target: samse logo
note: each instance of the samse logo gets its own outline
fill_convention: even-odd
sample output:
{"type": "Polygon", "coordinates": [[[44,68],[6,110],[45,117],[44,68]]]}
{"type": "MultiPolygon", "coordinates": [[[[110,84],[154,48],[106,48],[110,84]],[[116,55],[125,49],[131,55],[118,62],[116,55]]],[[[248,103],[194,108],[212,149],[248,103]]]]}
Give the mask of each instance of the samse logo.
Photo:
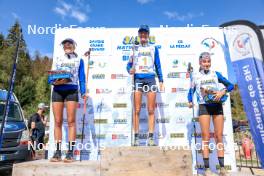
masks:
{"type": "MultiPolygon", "coordinates": [[[[125,36],[123,40],[123,44],[126,45],[130,45],[136,43],[134,42],[138,42],[139,44],[140,40],[140,39],[137,35],[136,37],[132,36],[125,36]]],[[[149,44],[155,44],[156,42],[155,36],[149,36],[149,44]]]]}

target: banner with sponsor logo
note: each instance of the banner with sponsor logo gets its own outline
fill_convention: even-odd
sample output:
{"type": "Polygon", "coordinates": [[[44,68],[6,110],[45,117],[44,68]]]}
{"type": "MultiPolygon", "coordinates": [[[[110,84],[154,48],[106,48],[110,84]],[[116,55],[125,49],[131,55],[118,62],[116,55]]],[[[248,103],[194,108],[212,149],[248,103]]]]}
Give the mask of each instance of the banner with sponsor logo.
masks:
{"type": "Polygon", "coordinates": [[[251,132],[255,145],[256,150],[260,160],[262,168],[264,168],[264,104],[264,67],[263,60],[264,48],[263,37],[261,32],[256,25],[250,22],[246,21],[236,21],[220,25],[224,28],[224,32],[230,55],[230,58],[236,73],[237,80],[244,107],[249,123],[251,132]]]}
{"type": "MultiPolygon", "coordinates": [[[[73,38],[77,44],[76,51],[80,56],[91,47],[92,49],[90,62],[87,63],[87,58],[83,57],[85,64],[90,66],[88,88],[89,86],[89,98],[87,104],[87,108],[85,126],[85,139],[84,143],[89,143],[90,149],[86,152],[86,159],[97,160],[100,149],[111,146],[131,146],[132,120],[132,108],[131,104],[132,96],[132,77],[126,72],[126,65],[128,61],[132,46],[137,36],[137,28],[107,28],[105,29],[60,29],[56,31],[54,49],[54,58],[59,56],[64,53],[60,42],[66,38],[73,38]]],[[[197,127],[197,143],[201,139],[200,134],[199,123],[196,122],[198,116],[193,117],[192,110],[188,108],[187,95],[190,83],[189,75],[187,73],[187,69],[188,63],[191,63],[196,72],[199,68],[198,56],[202,51],[209,50],[213,54],[212,63],[212,69],[217,70],[227,77],[227,68],[223,51],[219,42],[224,42],[223,33],[221,29],[217,28],[151,28],[150,43],[158,46],[159,50],[165,88],[165,92],[161,93],[157,93],[155,115],[155,120],[156,124],[154,137],[157,144],[165,149],[172,150],[176,149],[175,146],[194,146],[194,137],[193,122],[197,127]]],[[[233,142],[232,123],[231,116],[230,99],[224,105],[226,119],[224,132],[225,144],[227,145],[225,163],[232,171],[236,170],[233,142]]],[[[148,116],[146,95],[143,93],[143,98],[140,116],[140,145],[146,145],[147,141],[148,127],[148,116]]],[[[195,174],[198,167],[199,173],[203,168],[202,156],[199,151],[196,158],[196,153],[193,149],[193,170],[195,174]]],[[[83,102],[80,97],[80,105],[77,114],[78,121],[77,126],[78,141],[80,143],[82,123],[82,112],[83,102]]],[[[63,134],[64,147],[66,147],[67,135],[67,121],[64,113],[63,134]]],[[[217,169],[218,161],[216,157],[216,151],[212,151],[212,155],[211,166],[213,170],[217,169]]],[[[53,136],[54,124],[53,115],[51,112],[50,135],[50,145],[54,140],[53,136]]],[[[75,149],[76,159],[79,159],[79,151],[75,149]]],[[[54,153],[50,148],[49,153],[49,158],[54,153]]],[[[211,131],[213,135],[213,125],[211,125],[211,131]]]]}

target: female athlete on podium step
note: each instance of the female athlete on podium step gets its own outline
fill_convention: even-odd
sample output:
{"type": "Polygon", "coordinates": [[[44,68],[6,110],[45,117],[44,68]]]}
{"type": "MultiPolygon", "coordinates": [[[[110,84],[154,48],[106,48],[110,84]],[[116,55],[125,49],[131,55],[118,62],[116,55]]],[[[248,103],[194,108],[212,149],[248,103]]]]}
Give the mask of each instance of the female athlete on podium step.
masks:
{"type": "Polygon", "coordinates": [[[226,176],[227,172],[224,167],[224,155],[223,132],[224,124],[223,107],[223,103],[227,98],[226,93],[233,90],[233,85],[224,77],[218,72],[210,69],[211,65],[211,58],[210,53],[204,52],[200,54],[199,61],[200,67],[200,71],[192,76],[192,85],[189,91],[188,98],[190,108],[194,107],[193,106],[193,93],[196,92],[197,99],[199,106],[199,121],[201,129],[202,137],[202,141],[203,157],[205,169],[205,176],[216,176],[209,168],[209,149],[208,147],[210,139],[210,116],[212,116],[213,120],[215,136],[216,144],[217,142],[218,157],[220,168],[220,176],[226,176]],[[221,89],[219,83],[221,83],[226,87],[223,89],[221,89]]]}
{"type": "Polygon", "coordinates": [[[156,100],[156,95],[157,87],[155,79],[155,75],[157,74],[159,81],[160,86],[160,90],[163,91],[163,79],[161,66],[160,61],[158,48],[155,46],[149,44],[149,35],[150,31],[148,25],[141,25],[138,31],[138,36],[140,39],[139,45],[133,46],[131,56],[129,61],[127,65],[127,71],[133,76],[134,90],[134,110],[133,117],[134,139],[134,146],[139,146],[139,117],[141,108],[142,94],[143,92],[147,93],[147,104],[149,119],[149,126],[148,145],[151,146],[155,145],[154,140],[154,133],[155,119],[154,115],[156,100]]]}
{"type": "Polygon", "coordinates": [[[68,130],[68,150],[65,157],[64,162],[73,162],[73,152],[75,144],[76,136],[76,113],[78,102],[78,86],[82,97],[85,98],[86,88],[85,83],[85,79],[84,62],[75,52],[76,42],[72,39],[69,38],[62,41],[61,43],[63,46],[64,51],[64,55],[53,59],[53,67],[51,72],[55,71],[55,74],[49,74],[50,83],[54,85],[52,95],[52,104],[53,112],[55,120],[54,134],[56,145],[56,150],[53,156],[50,161],[55,162],[61,161],[61,148],[62,132],[63,114],[64,104],[67,110],[68,130]]]}

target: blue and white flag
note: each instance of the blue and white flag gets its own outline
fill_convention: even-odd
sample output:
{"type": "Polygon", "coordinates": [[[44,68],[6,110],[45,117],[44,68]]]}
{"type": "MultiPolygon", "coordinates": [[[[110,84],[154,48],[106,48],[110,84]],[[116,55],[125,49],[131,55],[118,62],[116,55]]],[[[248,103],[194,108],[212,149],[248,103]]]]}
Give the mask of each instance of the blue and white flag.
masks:
{"type": "Polygon", "coordinates": [[[234,68],[240,93],[241,95],[245,111],[248,119],[256,150],[258,155],[260,159],[262,168],[264,168],[264,101],[264,80],[263,57],[263,37],[261,32],[258,27],[251,23],[246,21],[236,21],[224,24],[223,23],[226,44],[229,48],[230,58],[234,68]]]}

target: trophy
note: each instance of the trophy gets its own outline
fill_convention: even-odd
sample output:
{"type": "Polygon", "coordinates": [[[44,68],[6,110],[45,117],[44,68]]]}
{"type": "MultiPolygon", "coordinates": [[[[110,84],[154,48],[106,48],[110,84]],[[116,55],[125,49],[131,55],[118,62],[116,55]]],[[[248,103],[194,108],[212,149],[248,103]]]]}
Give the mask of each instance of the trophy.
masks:
{"type": "Polygon", "coordinates": [[[65,84],[69,82],[72,82],[72,74],[70,72],[63,70],[51,70],[49,71],[48,72],[48,83],[54,85],[60,85],[65,84]]]}
{"type": "Polygon", "coordinates": [[[218,103],[224,103],[227,99],[228,96],[226,94],[219,99],[221,100],[217,101],[215,99],[215,92],[218,91],[213,88],[201,88],[201,92],[204,100],[207,104],[218,103]]]}

